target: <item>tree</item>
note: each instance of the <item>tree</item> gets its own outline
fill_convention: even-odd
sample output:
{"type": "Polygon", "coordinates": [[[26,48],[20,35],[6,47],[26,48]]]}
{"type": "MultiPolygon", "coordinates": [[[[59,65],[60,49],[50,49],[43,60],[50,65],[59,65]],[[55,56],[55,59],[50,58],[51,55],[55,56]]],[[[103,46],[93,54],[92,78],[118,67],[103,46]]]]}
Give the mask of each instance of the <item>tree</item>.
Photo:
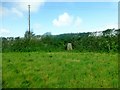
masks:
{"type": "Polygon", "coordinates": [[[115,28],[111,29],[108,29],[102,32],[103,34],[103,36],[110,36],[111,37],[113,33],[114,29],[115,28]]]}
{"type": "Polygon", "coordinates": [[[52,35],[51,32],[47,32],[42,35],[44,36],[51,36],[52,35]]]}
{"type": "Polygon", "coordinates": [[[24,35],[24,37],[27,39],[32,38],[36,35],[32,32],[29,33],[29,31],[26,31],[24,35]]]}

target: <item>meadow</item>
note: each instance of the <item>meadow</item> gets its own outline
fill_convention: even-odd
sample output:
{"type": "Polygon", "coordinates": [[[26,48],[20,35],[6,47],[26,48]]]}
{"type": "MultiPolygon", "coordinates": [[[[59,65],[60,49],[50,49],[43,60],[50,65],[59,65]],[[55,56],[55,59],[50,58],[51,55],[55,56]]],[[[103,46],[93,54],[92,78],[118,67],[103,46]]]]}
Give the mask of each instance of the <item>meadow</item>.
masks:
{"type": "Polygon", "coordinates": [[[7,53],[2,53],[2,84],[3,88],[51,88],[118,88],[118,58],[117,53],[100,53],[84,52],[86,53],[78,52],[29,52],[9,52],[7,53]]]}
{"type": "Polygon", "coordinates": [[[0,90],[2,87],[2,53],[0,53],[0,90]]]}

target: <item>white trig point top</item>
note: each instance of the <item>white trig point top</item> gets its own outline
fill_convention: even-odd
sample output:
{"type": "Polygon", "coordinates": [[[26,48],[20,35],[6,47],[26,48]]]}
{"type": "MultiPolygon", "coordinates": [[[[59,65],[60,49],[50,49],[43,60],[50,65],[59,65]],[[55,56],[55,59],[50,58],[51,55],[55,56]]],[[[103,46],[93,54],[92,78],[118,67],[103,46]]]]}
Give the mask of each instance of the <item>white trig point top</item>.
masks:
{"type": "Polygon", "coordinates": [[[67,45],[67,50],[72,50],[72,45],[73,44],[69,43],[67,45]]]}

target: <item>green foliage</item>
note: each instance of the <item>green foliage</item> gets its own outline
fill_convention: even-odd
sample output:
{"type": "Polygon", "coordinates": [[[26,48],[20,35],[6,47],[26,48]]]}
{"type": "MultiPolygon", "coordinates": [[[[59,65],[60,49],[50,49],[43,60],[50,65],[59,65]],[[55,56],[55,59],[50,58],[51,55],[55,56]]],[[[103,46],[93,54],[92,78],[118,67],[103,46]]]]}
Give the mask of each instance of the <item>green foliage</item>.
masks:
{"type": "Polygon", "coordinates": [[[24,37],[27,39],[32,38],[36,35],[32,32],[26,31],[24,37]]]}
{"type": "Polygon", "coordinates": [[[28,31],[25,32],[25,37],[23,38],[18,37],[14,38],[10,37],[11,38],[6,38],[2,37],[2,51],[5,52],[9,52],[13,51],[20,52],[40,51],[45,51],[49,52],[54,51],[65,51],[66,49],[67,43],[72,43],[74,52],[75,51],[84,52],[84,51],[88,52],[117,52],[118,50],[118,42],[119,30],[112,29],[108,29],[104,31],[103,31],[101,36],[99,36],[95,35],[96,32],[78,33],[63,34],[59,35],[51,35],[51,33],[50,32],[43,34],[45,35],[39,36],[32,33],[34,32],[30,32],[30,39],[28,36],[28,31]]]}

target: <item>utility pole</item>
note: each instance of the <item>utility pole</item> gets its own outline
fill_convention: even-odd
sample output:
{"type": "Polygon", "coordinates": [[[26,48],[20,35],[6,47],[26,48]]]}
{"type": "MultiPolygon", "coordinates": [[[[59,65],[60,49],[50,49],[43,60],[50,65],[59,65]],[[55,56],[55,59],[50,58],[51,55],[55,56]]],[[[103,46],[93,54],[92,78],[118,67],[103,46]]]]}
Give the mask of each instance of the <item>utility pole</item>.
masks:
{"type": "Polygon", "coordinates": [[[28,34],[29,40],[30,38],[30,5],[28,5],[28,14],[29,14],[28,18],[28,22],[29,28],[28,34]]]}

